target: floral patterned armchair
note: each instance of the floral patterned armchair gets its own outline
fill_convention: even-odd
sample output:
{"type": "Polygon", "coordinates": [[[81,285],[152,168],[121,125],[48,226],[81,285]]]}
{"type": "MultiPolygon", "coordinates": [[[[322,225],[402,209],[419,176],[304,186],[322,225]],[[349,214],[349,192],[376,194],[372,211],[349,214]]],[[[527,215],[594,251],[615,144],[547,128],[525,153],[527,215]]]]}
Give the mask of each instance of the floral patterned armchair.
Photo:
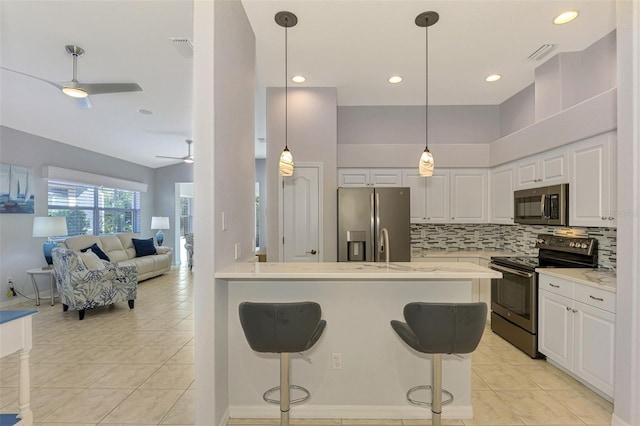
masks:
{"type": "Polygon", "coordinates": [[[76,251],[63,248],[55,248],[52,252],[54,275],[59,295],[65,312],[69,307],[78,311],[80,320],[84,319],[85,309],[108,305],[122,301],[128,301],[130,309],[134,309],[134,301],[137,295],[137,272],[135,266],[118,266],[114,263],[103,261],[104,269],[91,269],[87,268],[76,251]]]}
{"type": "Polygon", "coordinates": [[[192,233],[189,233],[185,234],[185,243],[184,247],[185,247],[187,253],[187,257],[188,265],[189,269],[192,270],[193,264],[194,242],[194,234],[192,233]]]}

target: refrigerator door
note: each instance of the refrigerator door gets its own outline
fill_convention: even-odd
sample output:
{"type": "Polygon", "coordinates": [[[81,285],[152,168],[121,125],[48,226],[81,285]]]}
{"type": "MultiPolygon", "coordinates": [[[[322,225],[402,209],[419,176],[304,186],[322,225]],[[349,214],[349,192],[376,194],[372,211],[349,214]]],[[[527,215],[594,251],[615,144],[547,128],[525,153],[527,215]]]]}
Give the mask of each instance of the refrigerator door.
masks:
{"type": "Polygon", "coordinates": [[[374,261],[375,257],[373,232],[374,220],[373,210],[374,188],[338,188],[338,216],[337,220],[338,236],[338,261],[374,261]]]}
{"type": "MultiPolygon", "coordinates": [[[[381,230],[386,227],[389,237],[389,249],[390,261],[397,262],[411,262],[410,221],[410,188],[406,187],[391,187],[387,188],[375,188],[375,242],[377,246],[381,230]]],[[[376,248],[375,260],[378,261],[377,250],[376,248]]],[[[384,255],[381,255],[380,261],[384,261],[384,255]]]]}

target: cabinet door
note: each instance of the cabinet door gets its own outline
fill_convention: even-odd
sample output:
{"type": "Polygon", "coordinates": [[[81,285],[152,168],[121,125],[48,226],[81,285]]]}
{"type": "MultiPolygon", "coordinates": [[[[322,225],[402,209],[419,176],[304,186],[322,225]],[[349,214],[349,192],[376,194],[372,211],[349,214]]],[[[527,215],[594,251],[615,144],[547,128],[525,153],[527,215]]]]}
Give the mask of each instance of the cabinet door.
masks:
{"type": "Polygon", "coordinates": [[[402,187],[402,173],[400,169],[371,169],[369,182],[376,187],[402,187]]]}
{"type": "Polygon", "coordinates": [[[404,170],[402,173],[402,185],[410,188],[410,223],[425,223],[427,219],[426,214],[427,182],[428,178],[420,177],[418,171],[413,169],[411,170],[404,170]]]}
{"type": "Polygon", "coordinates": [[[488,223],[488,172],[484,169],[462,169],[460,170],[452,170],[450,179],[451,197],[450,211],[451,215],[451,222],[456,223],[488,223]]]}
{"type": "Polygon", "coordinates": [[[515,165],[516,173],[516,189],[524,189],[539,186],[538,158],[536,156],[532,156],[520,161],[515,165]]]}
{"type": "Polygon", "coordinates": [[[514,166],[511,165],[490,170],[490,197],[491,223],[508,224],[513,224],[514,206],[513,196],[514,188],[514,166]]]}
{"type": "Polygon", "coordinates": [[[614,376],[615,314],[575,301],[575,348],[574,373],[610,397],[613,397],[614,376]]]}
{"type": "Polygon", "coordinates": [[[570,370],[572,369],[573,355],[574,348],[573,341],[574,316],[572,312],[573,304],[572,300],[560,295],[545,291],[539,291],[538,344],[538,350],[556,363],[570,370]]]}
{"type": "Polygon", "coordinates": [[[612,191],[611,178],[612,171],[611,166],[611,151],[610,134],[604,134],[573,144],[569,149],[570,165],[569,216],[570,226],[592,226],[603,227],[612,226],[612,222],[615,216],[612,212],[610,195],[612,191]]]}
{"type": "Polygon", "coordinates": [[[546,185],[553,185],[563,183],[567,183],[569,180],[567,153],[567,148],[561,148],[552,150],[539,154],[539,181],[546,185]]]}
{"type": "Polygon", "coordinates": [[[429,223],[450,223],[450,178],[449,171],[445,170],[435,170],[433,176],[426,178],[426,221],[429,223]]]}
{"type": "Polygon", "coordinates": [[[338,169],[338,185],[341,187],[364,187],[369,186],[370,182],[369,173],[369,169],[359,169],[338,169]]]}

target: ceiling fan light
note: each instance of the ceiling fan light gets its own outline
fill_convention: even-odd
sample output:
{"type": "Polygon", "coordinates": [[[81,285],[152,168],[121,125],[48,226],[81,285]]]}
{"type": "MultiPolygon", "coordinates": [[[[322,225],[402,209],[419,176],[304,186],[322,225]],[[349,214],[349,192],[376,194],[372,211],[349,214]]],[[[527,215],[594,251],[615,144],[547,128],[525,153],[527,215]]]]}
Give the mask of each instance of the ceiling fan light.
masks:
{"type": "Polygon", "coordinates": [[[194,163],[194,158],[192,157],[188,157],[183,159],[184,163],[190,164],[194,163]]]}
{"type": "Polygon", "coordinates": [[[279,172],[281,176],[292,176],[294,168],[294,163],[292,155],[286,146],[280,157],[279,164],[279,172]]]}
{"type": "Polygon", "coordinates": [[[421,156],[419,163],[419,175],[422,177],[429,177],[433,175],[434,169],[434,158],[431,152],[427,148],[426,147],[421,156]]]}
{"type": "Polygon", "coordinates": [[[84,89],[73,87],[64,87],[63,86],[62,91],[65,95],[76,98],[85,98],[89,95],[88,94],[84,89]]]}

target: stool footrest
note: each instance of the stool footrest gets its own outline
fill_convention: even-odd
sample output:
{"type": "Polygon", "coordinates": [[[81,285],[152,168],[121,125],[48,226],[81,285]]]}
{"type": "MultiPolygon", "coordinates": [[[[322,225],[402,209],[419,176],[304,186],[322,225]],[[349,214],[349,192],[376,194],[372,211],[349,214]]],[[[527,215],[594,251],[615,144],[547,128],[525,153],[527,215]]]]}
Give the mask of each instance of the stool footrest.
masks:
{"type": "MultiPolygon", "coordinates": [[[[307,401],[310,397],[310,392],[305,388],[301,386],[295,385],[289,385],[289,389],[294,389],[302,391],[305,395],[305,396],[295,399],[289,401],[290,405],[301,403],[307,401]]],[[[280,404],[280,400],[273,399],[268,397],[268,394],[280,390],[280,386],[276,386],[266,391],[263,395],[263,401],[273,404],[280,404]]]]}
{"type": "MultiPolygon", "coordinates": [[[[432,385],[419,385],[421,386],[416,386],[412,388],[407,392],[406,397],[409,403],[414,405],[427,407],[431,407],[431,402],[420,401],[411,398],[412,393],[418,390],[432,390],[432,385]]],[[[446,394],[450,398],[443,400],[441,404],[444,405],[453,402],[454,398],[452,393],[442,388],[442,394],[446,394]]]]}

